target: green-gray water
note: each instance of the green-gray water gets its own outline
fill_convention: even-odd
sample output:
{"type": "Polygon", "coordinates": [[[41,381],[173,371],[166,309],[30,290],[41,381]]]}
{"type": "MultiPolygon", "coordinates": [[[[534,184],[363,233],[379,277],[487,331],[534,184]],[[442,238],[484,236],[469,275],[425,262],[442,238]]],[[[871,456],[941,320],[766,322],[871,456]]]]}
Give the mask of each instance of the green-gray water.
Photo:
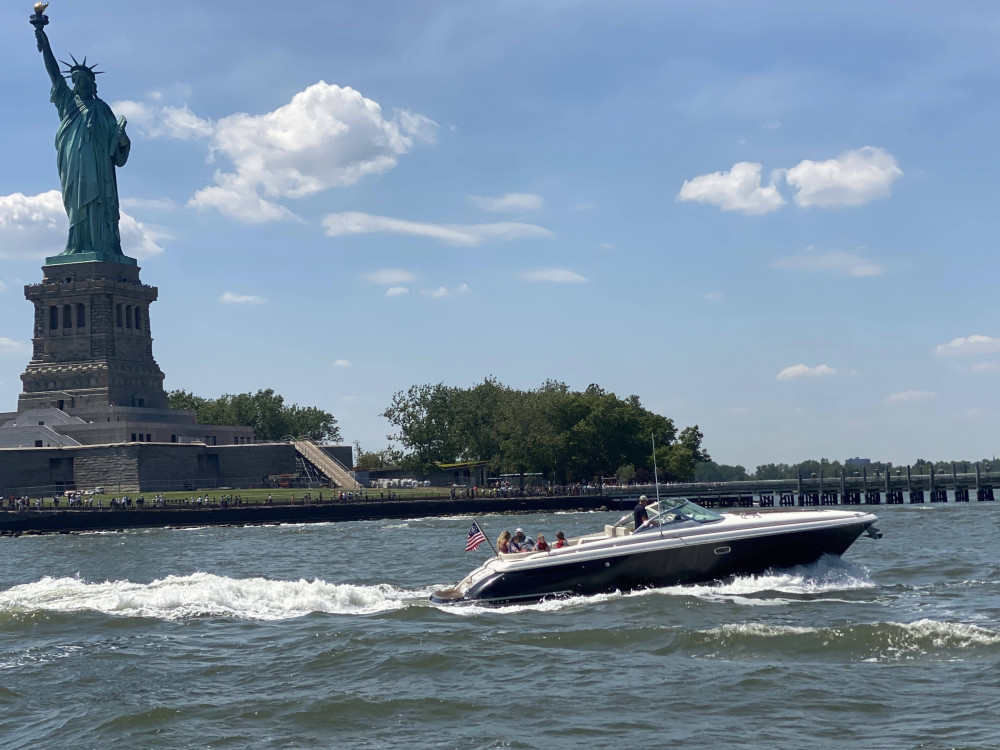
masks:
{"type": "MultiPolygon", "coordinates": [[[[425,600],[430,589],[459,579],[487,555],[464,552],[467,518],[295,526],[165,530],[0,539],[0,747],[16,748],[534,748],[688,747],[693,748],[1000,748],[1000,508],[974,504],[879,508],[884,540],[860,539],[842,560],[715,584],[577,599],[500,609],[435,607],[425,600]]],[[[573,534],[599,527],[617,514],[577,513],[481,519],[490,537],[515,524],[534,532],[573,534]]]]}

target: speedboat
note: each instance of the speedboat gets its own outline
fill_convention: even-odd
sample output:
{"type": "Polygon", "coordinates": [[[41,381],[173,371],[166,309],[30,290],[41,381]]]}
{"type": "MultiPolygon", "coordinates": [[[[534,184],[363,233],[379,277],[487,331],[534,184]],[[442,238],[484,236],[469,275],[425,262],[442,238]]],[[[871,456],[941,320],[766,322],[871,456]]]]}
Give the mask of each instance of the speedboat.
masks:
{"type": "Polygon", "coordinates": [[[436,604],[474,603],[503,604],[535,601],[543,598],[633,590],[707,581],[812,563],[824,555],[842,555],[863,532],[877,539],[876,516],[866,512],[829,509],[718,513],[684,499],[663,499],[647,506],[648,521],[635,530],[631,513],[599,532],[569,539],[566,546],[541,552],[498,553],[453,587],[435,591],[429,599],[436,604]]]}

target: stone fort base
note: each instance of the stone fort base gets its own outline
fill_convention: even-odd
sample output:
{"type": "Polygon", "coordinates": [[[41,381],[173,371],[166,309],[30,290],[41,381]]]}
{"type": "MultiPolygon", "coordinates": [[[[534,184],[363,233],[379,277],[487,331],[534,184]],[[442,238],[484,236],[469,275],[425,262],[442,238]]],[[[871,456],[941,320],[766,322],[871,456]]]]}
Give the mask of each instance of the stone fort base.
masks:
{"type": "Polygon", "coordinates": [[[27,495],[36,497],[72,489],[83,491],[103,486],[109,494],[144,492],[190,491],[204,488],[261,486],[267,476],[290,473],[296,472],[296,453],[293,445],[284,443],[214,446],[198,444],[140,443],[113,444],[44,448],[16,448],[0,449],[0,493],[3,497],[27,495]]]}

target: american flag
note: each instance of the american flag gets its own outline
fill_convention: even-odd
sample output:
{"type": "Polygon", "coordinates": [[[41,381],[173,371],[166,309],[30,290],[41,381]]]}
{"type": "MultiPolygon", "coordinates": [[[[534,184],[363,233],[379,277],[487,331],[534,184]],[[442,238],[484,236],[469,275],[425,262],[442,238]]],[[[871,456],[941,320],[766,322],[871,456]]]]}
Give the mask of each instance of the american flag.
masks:
{"type": "Polygon", "coordinates": [[[473,521],[469,530],[465,551],[473,551],[487,539],[477,523],[473,521]]]}

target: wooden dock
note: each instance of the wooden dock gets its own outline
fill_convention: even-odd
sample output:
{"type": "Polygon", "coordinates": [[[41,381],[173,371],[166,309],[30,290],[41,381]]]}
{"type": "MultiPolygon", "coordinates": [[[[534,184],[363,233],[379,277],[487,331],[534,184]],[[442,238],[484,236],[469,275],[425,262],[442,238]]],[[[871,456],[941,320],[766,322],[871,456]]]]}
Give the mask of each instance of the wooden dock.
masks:
{"type": "MultiPolygon", "coordinates": [[[[953,463],[951,472],[937,473],[932,469],[926,474],[913,474],[910,467],[870,478],[866,471],[854,476],[841,475],[834,477],[815,476],[776,480],[758,480],[717,483],[681,483],[659,484],[659,497],[687,497],[707,507],[787,507],[921,504],[926,502],[935,503],[994,502],[994,486],[1000,481],[1000,473],[983,471],[977,463],[974,472],[959,473],[953,463]]],[[[642,494],[652,497],[658,490],[654,485],[623,488],[605,488],[605,495],[625,502],[642,494]]]]}

